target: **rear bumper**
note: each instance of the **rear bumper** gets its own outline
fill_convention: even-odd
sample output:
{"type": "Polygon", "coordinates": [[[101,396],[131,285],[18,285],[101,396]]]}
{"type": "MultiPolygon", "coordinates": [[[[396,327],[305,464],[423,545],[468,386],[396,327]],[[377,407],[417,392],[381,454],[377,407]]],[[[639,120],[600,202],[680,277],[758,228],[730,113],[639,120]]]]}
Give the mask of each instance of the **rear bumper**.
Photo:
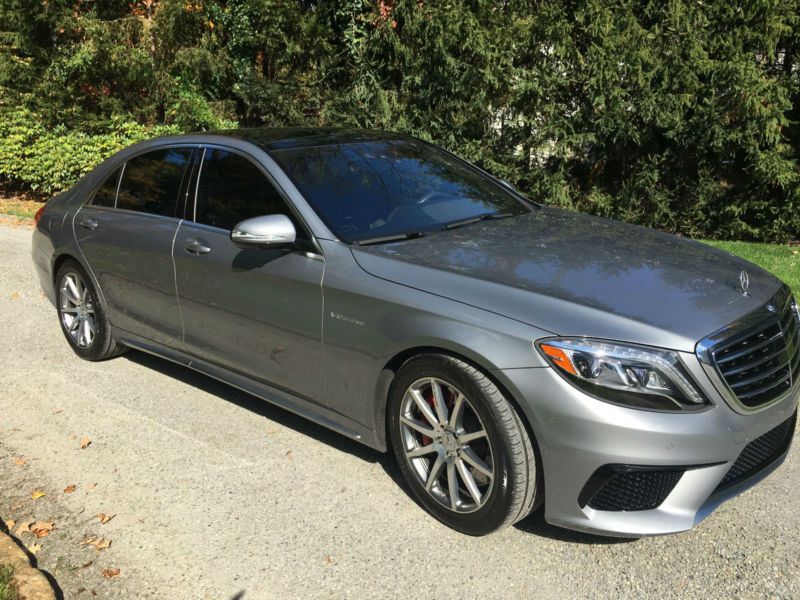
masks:
{"type": "MultiPolygon", "coordinates": [[[[724,487],[720,484],[748,444],[792,418],[797,406],[798,389],[778,403],[758,413],[742,415],[732,410],[705,379],[701,386],[715,405],[704,412],[689,414],[668,414],[625,408],[598,401],[575,389],[549,368],[505,370],[497,373],[519,402],[533,428],[541,454],[545,493],[545,519],[552,524],[587,532],[613,536],[634,537],[674,533],[690,529],[722,503],[754,485],[778,467],[787,455],[785,450],[775,455],[758,470],[724,487]],[[587,503],[586,485],[599,470],[610,465],[631,465],[665,471],[676,468],[683,472],[656,507],[642,510],[598,510],[587,503]]],[[[698,382],[703,377],[696,372],[698,382]]]]}
{"type": "Polygon", "coordinates": [[[50,238],[36,228],[33,232],[32,239],[32,258],[36,273],[39,279],[41,289],[50,302],[55,306],[56,301],[54,285],[54,275],[52,271],[53,264],[54,250],[53,245],[50,238]]]}

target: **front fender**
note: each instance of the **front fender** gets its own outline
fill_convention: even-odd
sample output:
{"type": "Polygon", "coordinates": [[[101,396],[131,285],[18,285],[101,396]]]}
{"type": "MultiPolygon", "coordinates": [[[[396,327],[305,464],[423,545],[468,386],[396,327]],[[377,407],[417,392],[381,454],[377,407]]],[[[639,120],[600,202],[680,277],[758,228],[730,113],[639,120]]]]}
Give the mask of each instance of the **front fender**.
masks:
{"type": "Polygon", "coordinates": [[[323,324],[324,364],[327,387],[326,405],[376,432],[375,446],[385,450],[385,406],[393,372],[405,358],[414,354],[435,351],[460,357],[486,372],[508,369],[545,367],[546,363],[531,345],[534,340],[550,333],[495,313],[370,275],[359,267],[344,244],[322,240],[326,264],[323,284],[324,306],[323,324]]]}

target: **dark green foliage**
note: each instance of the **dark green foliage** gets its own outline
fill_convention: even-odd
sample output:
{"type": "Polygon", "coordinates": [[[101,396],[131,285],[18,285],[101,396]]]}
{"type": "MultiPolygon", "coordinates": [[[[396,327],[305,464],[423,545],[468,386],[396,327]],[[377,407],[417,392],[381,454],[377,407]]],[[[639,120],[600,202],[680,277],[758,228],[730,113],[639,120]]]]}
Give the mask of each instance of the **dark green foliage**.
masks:
{"type": "MultiPolygon", "coordinates": [[[[54,136],[108,136],[118,123],[140,123],[135,138],[161,123],[181,131],[249,125],[354,125],[403,131],[434,141],[478,163],[541,201],[687,234],[716,238],[783,240],[800,236],[800,0],[696,1],[441,0],[345,0],[324,2],[287,0],[0,0],[0,81],[4,120],[28,118],[27,128],[54,136]]],[[[23,145],[0,141],[0,181],[56,191],[100,158],[105,146],[90,160],[76,151],[75,164],[57,178],[39,173],[23,145]]]]}

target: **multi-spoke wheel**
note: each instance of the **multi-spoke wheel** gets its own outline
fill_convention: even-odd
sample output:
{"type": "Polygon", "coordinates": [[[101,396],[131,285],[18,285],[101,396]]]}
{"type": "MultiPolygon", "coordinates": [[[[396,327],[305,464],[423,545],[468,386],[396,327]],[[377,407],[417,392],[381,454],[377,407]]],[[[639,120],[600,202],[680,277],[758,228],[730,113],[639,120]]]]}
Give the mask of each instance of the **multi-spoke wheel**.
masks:
{"type": "Polygon", "coordinates": [[[62,329],[70,345],[79,356],[88,360],[100,360],[120,354],[123,348],[114,341],[111,335],[111,328],[91,281],[82,267],[74,260],[68,260],[63,263],[56,276],[57,308],[62,329]]]}
{"type": "Polygon", "coordinates": [[[97,330],[95,318],[95,311],[92,299],[89,295],[89,289],[81,276],[75,271],[65,273],[62,279],[59,291],[61,319],[63,327],[74,343],[80,348],[89,348],[94,340],[97,330]]]}
{"type": "Polygon", "coordinates": [[[537,481],[536,456],[532,440],[515,409],[484,374],[460,360],[441,355],[424,355],[407,362],[397,373],[390,392],[390,410],[392,445],[403,473],[419,501],[436,517],[451,527],[473,535],[485,534],[517,521],[527,515],[541,496],[541,487],[537,481]]]}
{"type": "Polygon", "coordinates": [[[467,397],[452,385],[440,379],[431,377],[418,380],[407,389],[403,399],[400,414],[400,426],[405,455],[426,491],[445,506],[456,512],[471,512],[480,508],[489,496],[494,478],[492,452],[483,423],[467,397]]]}

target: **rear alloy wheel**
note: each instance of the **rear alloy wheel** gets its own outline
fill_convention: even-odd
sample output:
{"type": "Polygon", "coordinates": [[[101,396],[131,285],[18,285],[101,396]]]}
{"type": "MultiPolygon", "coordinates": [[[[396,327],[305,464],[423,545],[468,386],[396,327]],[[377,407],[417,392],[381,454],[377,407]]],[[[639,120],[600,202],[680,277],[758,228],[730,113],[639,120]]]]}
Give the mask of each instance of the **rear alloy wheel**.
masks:
{"type": "Polygon", "coordinates": [[[541,486],[537,484],[537,459],[532,441],[517,412],[490,379],[469,364],[448,356],[426,355],[410,360],[399,370],[390,390],[390,410],[392,446],[402,472],[420,503],[435,517],[450,527],[471,535],[483,535],[511,524],[527,516],[541,496],[541,486]]]}
{"type": "Polygon", "coordinates": [[[96,315],[92,297],[88,294],[90,290],[78,272],[66,272],[59,287],[60,309],[61,319],[64,330],[69,336],[73,344],[82,349],[88,349],[93,342],[97,332],[96,315]]]}
{"type": "Polygon", "coordinates": [[[84,270],[78,263],[72,260],[68,260],[63,263],[56,276],[57,290],[57,309],[62,330],[71,347],[81,358],[94,361],[106,359],[120,354],[124,351],[124,347],[116,343],[111,334],[111,327],[93,284],[84,270]]]}

